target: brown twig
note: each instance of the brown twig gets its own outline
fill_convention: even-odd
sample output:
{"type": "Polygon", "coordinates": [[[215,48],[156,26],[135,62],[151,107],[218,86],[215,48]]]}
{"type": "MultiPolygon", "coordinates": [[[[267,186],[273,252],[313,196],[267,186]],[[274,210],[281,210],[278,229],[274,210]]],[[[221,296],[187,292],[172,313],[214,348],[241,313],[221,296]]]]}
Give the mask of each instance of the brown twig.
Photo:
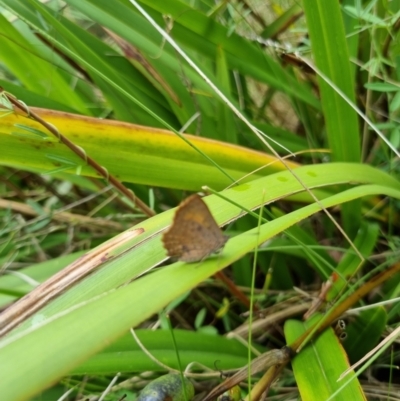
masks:
{"type": "Polygon", "coordinates": [[[82,215],[65,212],[50,211],[48,208],[42,208],[47,213],[43,216],[40,216],[35,209],[28,205],[18,202],[2,199],[0,197],[0,209],[10,209],[15,212],[30,216],[47,217],[51,217],[52,220],[62,223],[87,225],[94,228],[111,229],[118,231],[124,230],[124,227],[119,223],[104,219],[100,218],[94,218],[82,215]]]}
{"type": "MultiPolygon", "coordinates": [[[[269,368],[278,366],[284,366],[291,360],[291,349],[285,346],[284,348],[271,350],[254,359],[251,363],[250,368],[250,374],[253,375],[260,372],[269,370],[269,368]]],[[[244,380],[248,377],[249,369],[247,365],[232,376],[227,379],[212,390],[202,401],[211,401],[230,388],[244,380]]]]}
{"type": "Polygon", "coordinates": [[[369,293],[375,288],[389,279],[391,276],[400,271],[400,263],[396,263],[385,271],[373,277],[363,285],[343,300],[338,306],[334,308],[324,316],[321,318],[323,319],[322,323],[317,323],[319,329],[315,330],[316,325],[312,326],[298,338],[292,344],[288,345],[292,350],[296,352],[303,347],[306,340],[314,337],[322,332],[331,325],[345,313],[350,308],[358,302],[362,298],[369,293]]]}
{"type": "Polygon", "coordinates": [[[24,104],[6,92],[0,86],[0,90],[14,106],[26,113],[28,117],[36,121],[42,125],[65,145],[82,160],[90,166],[102,177],[113,186],[121,193],[133,202],[137,208],[141,210],[146,216],[150,217],[155,215],[155,212],[147,206],[147,205],[134,195],[134,193],[127,188],[113,176],[109,174],[105,167],[101,166],[93,159],[85,153],[83,149],[77,146],[67,138],[60,133],[56,127],[42,119],[42,118],[31,110],[24,104]]]}
{"type": "MultiPolygon", "coordinates": [[[[234,295],[245,307],[250,308],[250,301],[246,295],[225,275],[222,271],[218,272],[214,275],[214,276],[225,284],[232,295],[234,295]]],[[[255,304],[253,307],[253,311],[256,312],[258,311],[258,308],[255,304]]]]}
{"type": "Polygon", "coordinates": [[[251,391],[244,400],[247,401],[252,401],[259,400],[263,393],[267,392],[273,383],[279,375],[284,368],[285,364],[279,364],[270,367],[256,384],[252,387],[251,391]]]}
{"type": "MultiPolygon", "coordinates": [[[[388,280],[391,276],[400,271],[400,263],[397,263],[388,269],[373,277],[349,296],[329,313],[323,317],[323,321],[315,331],[317,324],[310,328],[294,341],[280,350],[271,350],[257,357],[251,362],[249,367],[245,366],[235,374],[213,389],[202,401],[210,401],[228,389],[246,379],[249,373],[252,375],[262,371],[266,371],[264,386],[269,386],[271,382],[271,378],[275,379],[277,374],[289,361],[293,355],[311,339],[314,338],[322,332],[341,316],[347,310],[373,289],[388,280]]],[[[261,393],[261,389],[257,387],[257,395],[261,393]]]]}

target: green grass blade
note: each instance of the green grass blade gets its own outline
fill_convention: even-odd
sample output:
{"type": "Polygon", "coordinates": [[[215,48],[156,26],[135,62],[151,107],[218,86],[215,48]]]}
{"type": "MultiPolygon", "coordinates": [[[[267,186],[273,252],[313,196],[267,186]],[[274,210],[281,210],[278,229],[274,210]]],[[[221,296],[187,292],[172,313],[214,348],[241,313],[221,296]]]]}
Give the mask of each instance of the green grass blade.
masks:
{"type": "MultiPolygon", "coordinates": [[[[310,36],[312,49],[316,65],[319,71],[347,96],[350,101],[355,104],[354,82],[342,17],[340,10],[340,4],[336,2],[327,2],[323,0],[305,0],[303,4],[310,36]]],[[[329,146],[332,152],[332,159],[336,161],[346,161],[359,162],[361,157],[358,117],[356,113],[334,88],[319,76],[319,84],[329,146]]],[[[361,223],[360,204],[356,202],[344,207],[342,211],[344,228],[353,237],[361,223]]]]}

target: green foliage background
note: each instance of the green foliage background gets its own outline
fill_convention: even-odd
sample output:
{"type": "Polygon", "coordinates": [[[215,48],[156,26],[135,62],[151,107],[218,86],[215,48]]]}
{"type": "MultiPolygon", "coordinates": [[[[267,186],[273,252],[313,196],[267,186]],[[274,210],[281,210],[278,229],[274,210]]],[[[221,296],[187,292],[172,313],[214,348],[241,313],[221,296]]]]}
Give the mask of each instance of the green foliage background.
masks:
{"type": "MultiPolygon", "coordinates": [[[[399,138],[398,35],[399,0],[377,2],[306,0],[302,2],[253,2],[82,0],[40,2],[36,0],[1,0],[0,40],[1,56],[0,86],[34,110],[106,170],[102,176],[43,127],[22,114],[16,115],[3,94],[0,124],[1,217],[0,258],[4,275],[0,276],[0,303],[3,308],[58,272],[85,252],[101,252],[105,244],[118,243],[96,270],[37,311],[0,341],[0,392],[6,400],[58,398],[69,388],[74,388],[71,397],[102,393],[113,373],[122,372],[125,378],[145,371],[164,372],[126,334],[130,327],[166,327],[165,312],[171,312],[173,326],[196,330],[176,331],[177,343],[170,341],[171,332],[142,330],[140,338],[150,352],[171,367],[178,368],[176,350],[183,365],[195,360],[215,371],[214,361],[221,360],[218,370],[243,367],[250,358],[246,348],[221,336],[249,322],[239,314],[246,309],[230,298],[231,310],[219,320],[214,316],[228,295],[211,276],[226,267],[236,286],[257,288],[253,301],[262,307],[287,309],[284,332],[270,328],[268,339],[253,332],[261,352],[294,340],[305,330],[298,311],[291,314],[293,304],[307,302],[292,291],[293,285],[316,290],[335,273],[339,278],[327,296],[328,308],[335,308],[338,293],[345,297],[366,284],[367,276],[398,264],[398,244],[400,184],[398,178],[399,138]],[[227,226],[231,238],[221,254],[193,266],[178,262],[155,270],[166,258],[160,239],[163,230],[171,224],[175,206],[192,191],[201,191],[204,185],[219,192],[205,199],[218,224],[227,226]],[[109,175],[115,176],[156,212],[150,219],[125,196],[107,187],[109,175]],[[264,221],[247,212],[263,206],[264,221]],[[257,271],[253,282],[253,261],[257,271]]],[[[349,357],[352,363],[367,353],[398,320],[398,308],[389,303],[350,317],[344,349],[329,330],[294,360],[293,374],[282,373],[282,387],[293,385],[293,377],[304,400],[327,399],[338,390],[337,377],[349,357]]],[[[390,366],[398,362],[396,351],[378,354],[371,371],[385,383],[386,394],[395,391],[390,366]]],[[[366,304],[396,299],[400,290],[398,274],[366,300],[366,304]]],[[[363,378],[354,377],[334,399],[363,399],[363,378]]],[[[108,394],[110,400],[120,399],[119,390],[108,394]]],[[[126,391],[132,397],[138,392],[134,386],[126,391]]]]}

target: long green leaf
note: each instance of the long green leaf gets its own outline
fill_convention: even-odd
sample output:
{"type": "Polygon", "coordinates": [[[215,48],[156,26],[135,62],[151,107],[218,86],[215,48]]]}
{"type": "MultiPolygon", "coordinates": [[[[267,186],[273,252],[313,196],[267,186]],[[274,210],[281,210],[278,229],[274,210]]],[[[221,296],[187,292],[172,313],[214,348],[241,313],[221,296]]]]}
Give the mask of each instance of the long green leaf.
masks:
{"type": "MultiPolygon", "coordinates": [[[[8,400],[23,400],[46,387],[126,332],[129,327],[137,325],[158,311],[178,296],[192,288],[205,279],[241,257],[251,249],[299,221],[319,211],[321,206],[314,204],[305,207],[231,239],[226,245],[221,255],[202,262],[190,265],[179,262],[136,280],[132,284],[100,294],[96,296],[90,295],[82,303],[82,292],[79,304],[65,310],[48,318],[48,314],[39,313],[29,327],[0,341],[0,359],[7,362],[0,365],[0,390],[3,397],[8,400]],[[20,386],[21,374],[24,378],[24,385],[20,386]],[[37,368],[43,365],[44,369],[37,368]]],[[[354,188],[321,201],[326,208],[342,202],[353,200],[360,196],[370,196],[379,193],[400,198],[400,191],[377,185],[367,185],[354,188]]],[[[138,258],[128,253],[124,254],[130,258],[124,262],[131,265],[138,258]]],[[[147,257],[154,254],[154,244],[147,251],[147,257]]],[[[244,194],[237,191],[234,198],[244,194]]],[[[263,199],[262,190],[259,194],[259,200],[263,199]]],[[[104,275],[103,281],[110,278],[104,275]]],[[[225,208],[219,212],[227,213],[225,208]]],[[[143,262],[139,261],[139,266],[143,266],[143,262]]],[[[144,247],[134,248],[136,251],[144,247]]]]}
{"type": "MultiPolygon", "coordinates": [[[[359,126],[357,114],[338,92],[339,90],[355,105],[355,84],[351,66],[343,22],[340,10],[340,3],[321,0],[305,0],[303,4],[310,36],[312,49],[316,65],[323,76],[319,76],[319,84],[329,146],[332,152],[332,159],[336,161],[344,161],[359,162],[361,156],[359,126]],[[329,84],[326,79],[330,80],[329,84]]],[[[361,217],[359,202],[343,207],[343,222],[345,230],[353,237],[360,225],[361,217]]]]}

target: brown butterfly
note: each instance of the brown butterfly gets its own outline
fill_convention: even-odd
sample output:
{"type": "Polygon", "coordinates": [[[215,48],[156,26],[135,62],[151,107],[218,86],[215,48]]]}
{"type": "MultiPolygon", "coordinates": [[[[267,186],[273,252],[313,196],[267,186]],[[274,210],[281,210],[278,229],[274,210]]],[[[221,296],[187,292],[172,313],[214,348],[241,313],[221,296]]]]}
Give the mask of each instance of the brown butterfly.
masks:
{"type": "Polygon", "coordinates": [[[214,219],[208,208],[199,195],[195,194],[183,201],[179,206],[175,214],[173,223],[167,232],[165,232],[162,238],[163,243],[168,255],[174,259],[186,262],[194,262],[201,261],[222,248],[230,237],[224,235],[214,219]]]}

